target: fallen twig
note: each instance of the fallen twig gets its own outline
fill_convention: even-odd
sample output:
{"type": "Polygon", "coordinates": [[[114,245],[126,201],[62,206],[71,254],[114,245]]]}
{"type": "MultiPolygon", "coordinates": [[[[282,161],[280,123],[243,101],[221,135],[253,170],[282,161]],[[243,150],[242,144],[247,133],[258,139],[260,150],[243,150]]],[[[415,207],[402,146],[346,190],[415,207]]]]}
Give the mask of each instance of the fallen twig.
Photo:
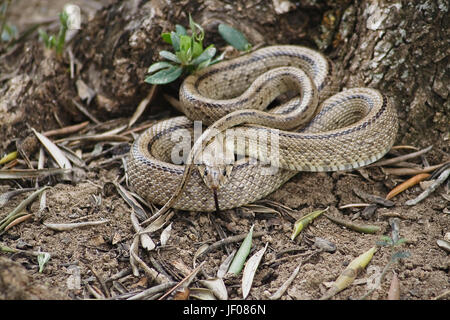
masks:
{"type": "MultiPolygon", "coordinates": [[[[216,249],[222,246],[241,241],[248,235],[246,234],[240,234],[242,235],[231,236],[220,240],[212,244],[203,251],[196,256],[199,257],[216,249]]],[[[266,232],[254,232],[253,234],[253,238],[261,237],[262,236],[268,233],[266,232]]]]}
{"type": "Polygon", "coordinates": [[[349,229],[362,233],[368,233],[370,234],[379,232],[382,229],[378,226],[370,225],[361,225],[352,223],[324,214],[324,216],[334,223],[341,225],[349,229]]]}
{"type": "Polygon", "coordinates": [[[426,148],[418,151],[397,157],[380,161],[374,163],[367,166],[367,167],[380,166],[390,165],[391,164],[417,157],[425,153],[426,153],[432,149],[432,146],[430,146],[426,148]]]}
{"type": "Polygon", "coordinates": [[[427,189],[414,199],[406,201],[405,204],[410,206],[415,205],[426,198],[427,197],[433,192],[435,191],[437,187],[443,183],[445,181],[446,181],[450,174],[450,168],[447,168],[446,170],[442,172],[436,180],[427,189]]]}
{"type": "Polygon", "coordinates": [[[81,227],[92,226],[103,224],[109,222],[109,220],[102,220],[98,221],[93,221],[74,223],[64,223],[60,224],[50,223],[43,223],[45,226],[53,230],[58,231],[66,231],[81,227]]]}

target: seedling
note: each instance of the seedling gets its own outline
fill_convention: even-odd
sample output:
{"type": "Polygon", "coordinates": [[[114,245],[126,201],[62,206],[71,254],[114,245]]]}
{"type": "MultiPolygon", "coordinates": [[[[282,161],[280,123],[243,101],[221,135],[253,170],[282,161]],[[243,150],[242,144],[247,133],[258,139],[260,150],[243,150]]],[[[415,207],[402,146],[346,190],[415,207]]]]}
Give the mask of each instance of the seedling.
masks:
{"type": "Polygon", "coordinates": [[[66,33],[68,29],[68,21],[69,17],[65,10],[59,14],[60,24],[60,28],[57,36],[51,35],[50,37],[44,30],[40,29],[39,32],[40,37],[44,43],[47,49],[55,49],[58,56],[62,54],[65,42],[66,33]]]}
{"type": "Polygon", "coordinates": [[[179,78],[183,72],[190,73],[202,69],[223,59],[223,54],[213,60],[216,53],[216,49],[213,44],[203,49],[204,32],[203,28],[199,25],[189,15],[189,21],[191,34],[188,35],[187,31],[182,25],[176,25],[176,30],[169,33],[162,33],[162,40],[172,45],[175,53],[164,50],[160,51],[159,55],[171,62],[163,61],[157,62],[151,65],[147,72],[154,73],[145,79],[145,82],[153,84],[167,84],[179,78]]]}
{"type": "MultiPolygon", "coordinates": [[[[153,84],[167,84],[177,79],[184,73],[192,73],[223,60],[224,53],[215,58],[216,50],[213,44],[203,49],[204,29],[192,19],[189,14],[190,36],[183,26],[176,24],[175,31],[162,33],[162,38],[164,42],[172,45],[174,52],[163,50],[159,52],[160,56],[169,61],[160,61],[151,65],[148,70],[149,76],[144,80],[148,83],[153,84]]],[[[237,49],[242,51],[246,51],[250,50],[251,46],[241,32],[229,26],[221,24],[219,27],[219,32],[226,41],[237,49]]]]}

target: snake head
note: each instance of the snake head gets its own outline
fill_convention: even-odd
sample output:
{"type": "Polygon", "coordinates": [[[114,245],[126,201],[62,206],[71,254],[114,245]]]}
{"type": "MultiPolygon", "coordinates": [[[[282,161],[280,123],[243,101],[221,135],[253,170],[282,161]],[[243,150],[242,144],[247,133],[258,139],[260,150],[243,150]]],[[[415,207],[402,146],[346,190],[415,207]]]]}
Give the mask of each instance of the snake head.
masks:
{"type": "Polygon", "coordinates": [[[213,166],[205,164],[199,164],[197,168],[204,182],[208,188],[214,191],[218,190],[221,186],[225,184],[228,179],[231,175],[233,165],[229,164],[217,165],[213,166]]]}
{"type": "Polygon", "coordinates": [[[197,168],[206,186],[213,191],[217,191],[222,186],[226,183],[231,174],[234,163],[234,154],[230,146],[227,146],[223,140],[213,139],[213,141],[202,150],[201,159],[197,164],[197,168]]]}

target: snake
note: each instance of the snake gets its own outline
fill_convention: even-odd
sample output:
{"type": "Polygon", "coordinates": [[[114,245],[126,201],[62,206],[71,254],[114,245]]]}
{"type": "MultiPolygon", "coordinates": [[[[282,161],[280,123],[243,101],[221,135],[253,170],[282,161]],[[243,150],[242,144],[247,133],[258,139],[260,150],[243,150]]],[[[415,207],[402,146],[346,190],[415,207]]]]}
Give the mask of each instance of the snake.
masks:
{"type": "Polygon", "coordinates": [[[377,161],[389,151],[395,140],[398,128],[398,119],[391,100],[377,89],[361,87],[348,89],[338,92],[338,78],[333,64],[322,53],[306,47],[294,45],[278,45],[265,47],[234,59],[223,61],[200,70],[186,77],[180,87],[179,96],[179,108],[185,115],[158,121],[139,136],[130,148],[126,169],[130,186],[136,193],[149,202],[180,210],[208,212],[236,208],[262,199],[279,188],[300,171],[323,172],[357,169],[377,161]],[[228,141],[233,153],[231,161],[225,165],[205,164],[197,155],[210,145],[213,151],[217,148],[218,133],[224,133],[234,138],[228,141]],[[236,150],[237,142],[241,136],[243,143],[239,155],[236,150]],[[199,134],[199,122],[208,127],[199,134]],[[194,165],[199,170],[191,170],[194,165]]]}

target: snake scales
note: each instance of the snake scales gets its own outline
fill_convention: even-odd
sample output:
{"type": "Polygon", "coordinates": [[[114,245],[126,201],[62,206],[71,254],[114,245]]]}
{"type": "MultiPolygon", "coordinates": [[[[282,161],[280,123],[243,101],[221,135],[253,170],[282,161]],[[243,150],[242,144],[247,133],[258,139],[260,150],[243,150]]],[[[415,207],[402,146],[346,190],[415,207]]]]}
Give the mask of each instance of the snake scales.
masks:
{"type": "MultiPolygon", "coordinates": [[[[193,131],[193,120],[200,120],[220,131],[226,129],[234,135],[246,137],[246,156],[237,160],[224,184],[217,191],[217,198],[220,209],[234,208],[260,199],[277,189],[299,171],[327,171],[346,170],[364,166],[381,158],[393,145],[398,126],[396,113],[389,100],[377,90],[368,88],[353,88],[336,94],[336,80],[331,63],[321,54],[308,48],[297,46],[274,46],[260,49],[250,54],[216,64],[187,77],[180,88],[180,99],[182,110],[186,115],[161,121],[146,130],[135,142],[130,151],[127,170],[131,187],[146,200],[159,204],[166,204],[179,189],[184,175],[188,176],[172,208],[194,211],[214,211],[216,208],[212,192],[205,184],[198,170],[187,171],[185,164],[172,164],[174,151],[179,149],[179,141],[172,137],[188,137],[187,142],[190,148],[193,131]],[[290,97],[277,106],[263,112],[280,94],[290,97]],[[272,153],[276,153],[278,170],[268,171],[268,164],[272,159],[272,153]],[[261,134],[277,137],[276,143],[260,143],[261,134]],[[292,97],[292,91],[298,93],[292,97]]],[[[203,148],[203,142],[214,137],[209,128],[193,147],[199,150],[203,148]]]]}

